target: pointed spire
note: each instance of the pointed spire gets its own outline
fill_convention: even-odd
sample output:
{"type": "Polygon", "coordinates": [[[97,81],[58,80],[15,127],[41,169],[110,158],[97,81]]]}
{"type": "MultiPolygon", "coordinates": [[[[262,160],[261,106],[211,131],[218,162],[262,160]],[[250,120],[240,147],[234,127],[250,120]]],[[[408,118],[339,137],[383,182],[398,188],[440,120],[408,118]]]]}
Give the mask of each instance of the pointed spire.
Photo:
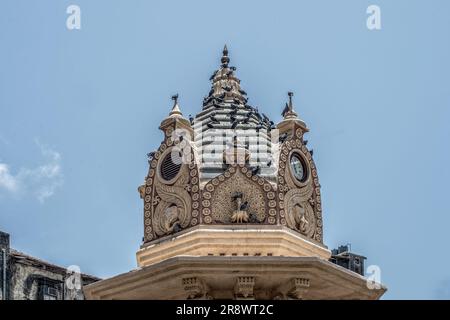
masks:
{"type": "Polygon", "coordinates": [[[191,139],[193,136],[193,130],[189,121],[183,117],[183,116],[178,103],[178,94],[175,94],[170,98],[174,101],[173,106],[169,114],[161,123],[159,128],[165,133],[166,137],[170,136],[174,130],[181,129],[187,130],[189,132],[191,139]],[[168,130],[169,127],[172,130],[168,130]]]}
{"type": "Polygon", "coordinates": [[[294,92],[288,92],[289,102],[289,111],[292,112],[293,112],[293,107],[292,98],[294,94],[292,93],[294,92]]]}
{"type": "Polygon", "coordinates": [[[303,120],[299,118],[297,114],[294,110],[293,99],[292,100],[294,93],[289,91],[288,94],[289,99],[286,103],[282,113],[283,119],[277,126],[281,134],[288,132],[294,129],[299,126],[305,133],[309,131],[306,124],[303,120]]]}
{"type": "Polygon", "coordinates": [[[284,118],[285,119],[295,119],[297,118],[297,114],[294,110],[292,99],[293,95],[294,95],[292,91],[291,93],[290,90],[288,93],[289,101],[286,105],[283,111],[282,115],[284,118]]]}
{"type": "Polygon", "coordinates": [[[174,101],[174,104],[170,113],[169,112],[169,116],[182,116],[182,114],[178,104],[178,99],[179,95],[177,93],[170,98],[174,101]]]}
{"type": "Polygon", "coordinates": [[[217,70],[211,75],[209,79],[212,83],[212,86],[208,94],[203,101],[203,109],[208,108],[212,104],[222,103],[226,100],[229,101],[233,100],[235,104],[246,104],[248,101],[247,94],[240,86],[240,79],[235,75],[236,67],[228,65],[230,61],[228,54],[229,53],[226,43],[223,49],[221,60],[221,64],[218,70],[217,70]]]}
{"type": "Polygon", "coordinates": [[[221,59],[222,65],[225,67],[227,67],[230,60],[228,56],[228,50],[226,45],[225,43],[223,50],[223,55],[221,59]]]}

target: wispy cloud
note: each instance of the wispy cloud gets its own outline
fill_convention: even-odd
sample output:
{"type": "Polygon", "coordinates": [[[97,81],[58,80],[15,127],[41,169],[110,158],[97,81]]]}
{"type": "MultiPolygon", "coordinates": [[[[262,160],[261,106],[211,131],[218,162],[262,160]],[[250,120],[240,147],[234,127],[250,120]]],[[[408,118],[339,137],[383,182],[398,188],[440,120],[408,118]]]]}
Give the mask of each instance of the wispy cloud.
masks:
{"type": "Polygon", "coordinates": [[[33,168],[20,168],[16,174],[12,174],[10,167],[7,163],[0,163],[0,192],[3,191],[16,197],[21,197],[25,194],[32,194],[39,202],[43,203],[48,198],[52,196],[58,188],[62,186],[63,182],[63,177],[61,165],[61,155],[57,151],[53,150],[36,139],[35,142],[41,154],[44,159],[44,163],[33,168]]]}
{"type": "Polygon", "coordinates": [[[0,163],[0,188],[6,189],[8,191],[12,192],[16,192],[18,188],[17,181],[16,177],[15,177],[10,173],[8,165],[4,163],[0,163]]]}

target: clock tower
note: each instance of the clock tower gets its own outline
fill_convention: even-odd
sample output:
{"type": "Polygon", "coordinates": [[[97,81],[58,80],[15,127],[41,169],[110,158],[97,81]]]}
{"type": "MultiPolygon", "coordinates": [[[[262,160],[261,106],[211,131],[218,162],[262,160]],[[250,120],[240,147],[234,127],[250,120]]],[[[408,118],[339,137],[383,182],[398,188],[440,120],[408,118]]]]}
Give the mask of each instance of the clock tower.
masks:
{"type": "Polygon", "coordinates": [[[313,155],[304,137],[309,130],[305,122],[298,116],[290,91],[280,122],[276,124],[250,102],[230,61],[228,49],[225,45],[218,69],[211,75],[211,89],[203,101],[201,111],[194,117],[185,117],[181,111],[178,95],[174,96],[171,110],[160,126],[163,136],[160,146],[147,155],[149,167],[144,183],[138,189],[143,205],[143,241],[136,254],[138,269],[89,285],[85,290],[87,297],[93,299],[377,299],[387,290],[382,286],[368,286],[365,277],[329,261],[332,253],[323,242],[323,226],[321,188],[313,155]]]}

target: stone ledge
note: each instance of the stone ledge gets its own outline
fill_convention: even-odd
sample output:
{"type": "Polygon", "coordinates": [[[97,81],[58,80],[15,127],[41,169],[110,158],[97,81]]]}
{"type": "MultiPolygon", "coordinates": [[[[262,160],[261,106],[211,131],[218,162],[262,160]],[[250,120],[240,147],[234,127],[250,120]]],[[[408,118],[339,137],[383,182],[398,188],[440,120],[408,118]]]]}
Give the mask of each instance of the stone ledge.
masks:
{"type": "Polygon", "coordinates": [[[318,257],[327,260],[330,258],[331,254],[327,248],[312,241],[287,228],[280,226],[260,226],[230,227],[226,228],[216,226],[200,226],[168,239],[162,239],[159,241],[142,247],[136,254],[138,266],[142,267],[151,265],[176,256],[267,256],[308,257],[318,257]]]}
{"type": "Polygon", "coordinates": [[[84,289],[87,299],[185,299],[193,295],[194,288],[196,296],[218,299],[234,299],[236,294],[236,287],[242,276],[252,280],[253,295],[255,299],[279,299],[289,295],[296,295],[304,299],[379,299],[387,289],[383,286],[378,289],[368,289],[365,278],[355,273],[322,259],[314,257],[208,257],[175,257],[156,264],[89,285],[84,289]],[[191,286],[185,286],[188,279],[191,286]]]}

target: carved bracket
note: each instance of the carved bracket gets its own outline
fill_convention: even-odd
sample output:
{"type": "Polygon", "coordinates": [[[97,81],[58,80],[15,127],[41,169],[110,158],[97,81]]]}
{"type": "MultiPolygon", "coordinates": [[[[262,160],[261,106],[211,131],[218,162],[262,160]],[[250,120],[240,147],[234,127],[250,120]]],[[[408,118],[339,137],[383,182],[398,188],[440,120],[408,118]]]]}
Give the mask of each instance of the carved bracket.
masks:
{"type": "Polygon", "coordinates": [[[254,299],[254,292],[255,278],[253,277],[238,277],[236,281],[235,287],[234,289],[235,293],[235,297],[237,300],[250,299],[254,299]]]}
{"type": "Polygon", "coordinates": [[[283,285],[277,290],[278,294],[272,299],[276,300],[303,300],[306,296],[310,286],[310,282],[309,278],[294,278],[289,281],[283,285]]]}
{"type": "Polygon", "coordinates": [[[292,282],[293,286],[292,287],[287,294],[288,297],[291,298],[299,300],[303,300],[310,286],[310,280],[306,278],[294,278],[292,282]]]}
{"type": "Polygon", "coordinates": [[[202,280],[196,277],[191,277],[189,278],[183,278],[182,281],[183,287],[185,291],[187,294],[187,299],[193,299],[198,300],[211,299],[211,296],[208,295],[208,288],[202,280]]]}

